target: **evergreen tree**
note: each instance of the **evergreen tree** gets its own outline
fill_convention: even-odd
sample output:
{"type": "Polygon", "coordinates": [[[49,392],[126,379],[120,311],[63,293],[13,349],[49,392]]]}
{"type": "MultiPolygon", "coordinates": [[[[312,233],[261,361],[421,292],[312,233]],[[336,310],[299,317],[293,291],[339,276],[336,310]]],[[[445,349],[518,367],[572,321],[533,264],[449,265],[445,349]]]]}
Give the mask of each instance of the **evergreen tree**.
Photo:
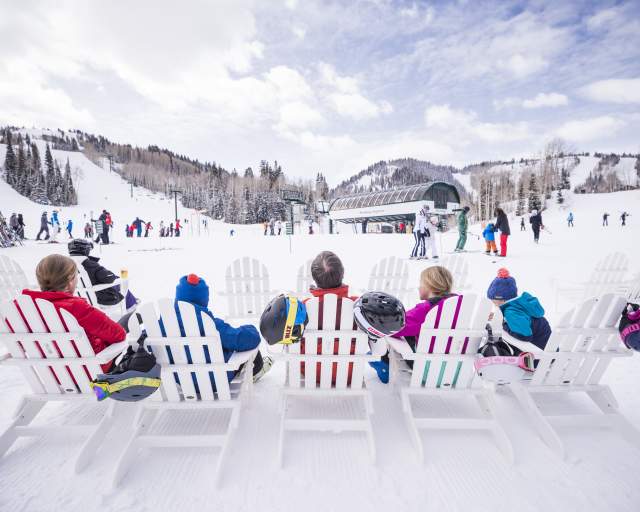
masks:
{"type": "Polygon", "coordinates": [[[44,174],[40,170],[34,175],[35,179],[31,195],[31,198],[34,202],[45,205],[50,204],[47,197],[46,188],[46,182],[44,174]]]}
{"type": "Polygon", "coordinates": [[[27,188],[27,166],[26,155],[24,149],[24,143],[20,140],[18,148],[18,153],[16,175],[16,182],[14,188],[22,195],[28,195],[27,188]]]}
{"type": "Polygon", "coordinates": [[[48,200],[53,202],[56,192],[55,170],[54,163],[49,144],[46,145],[45,160],[45,170],[46,192],[46,196],[48,200]]]}
{"type": "Polygon", "coordinates": [[[521,175],[519,182],[518,189],[517,201],[517,205],[515,213],[518,217],[525,213],[525,192],[524,179],[521,175]]]}
{"type": "Polygon", "coordinates": [[[8,129],[5,136],[7,146],[4,164],[5,174],[5,179],[7,183],[11,186],[15,188],[16,184],[16,180],[17,162],[12,143],[12,138],[11,133],[8,129]]]}
{"type": "Polygon", "coordinates": [[[77,194],[74,187],[73,182],[71,175],[71,167],[68,158],[65,167],[65,171],[63,180],[64,200],[64,205],[73,205],[77,204],[77,194]]]}
{"type": "MultiPolygon", "coordinates": [[[[32,142],[31,147],[31,156],[29,168],[29,176],[28,180],[29,196],[34,202],[41,202],[42,198],[40,198],[36,190],[40,181],[45,181],[42,173],[40,156],[39,155],[39,151],[36,144],[32,142]]],[[[45,202],[40,204],[46,204],[45,202]]]]}
{"type": "Polygon", "coordinates": [[[538,184],[537,179],[535,173],[532,172],[530,176],[529,187],[528,210],[530,213],[533,209],[540,211],[541,207],[541,202],[538,189],[538,184]]]}
{"type": "Polygon", "coordinates": [[[79,147],[76,138],[73,138],[72,141],[71,146],[71,150],[74,151],[79,151],[79,147]]]}
{"type": "Polygon", "coordinates": [[[561,188],[557,190],[557,195],[556,200],[558,204],[562,204],[564,201],[564,199],[561,188]]]}
{"type": "Polygon", "coordinates": [[[65,205],[64,188],[64,183],[61,171],[57,159],[54,162],[54,179],[53,196],[49,198],[52,204],[59,205],[65,205]]]}

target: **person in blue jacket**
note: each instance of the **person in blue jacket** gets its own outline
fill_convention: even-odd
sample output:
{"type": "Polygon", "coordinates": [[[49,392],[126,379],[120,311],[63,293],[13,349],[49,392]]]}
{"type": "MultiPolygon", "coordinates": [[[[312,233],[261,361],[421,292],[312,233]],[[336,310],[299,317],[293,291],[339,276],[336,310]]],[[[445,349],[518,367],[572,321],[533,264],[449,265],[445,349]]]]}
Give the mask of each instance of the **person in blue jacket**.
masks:
{"type": "Polygon", "coordinates": [[[66,230],[68,232],[70,240],[71,239],[73,239],[72,232],[73,226],[73,222],[70,218],[67,223],[66,230]]]}
{"type": "MultiPolygon", "coordinates": [[[[204,279],[194,274],[190,274],[180,278],[178,285],[176,286],[175,309],[181,334],[185,335],[184,329],[178,305],[179,301],[190,303],[195,307],[200,334],[204,336],[204,329],[201,318],[202,313],[208,315],[214,322],[219,333],[222,344],[224,359],[226,363],[233,353],[255,349],[260,344],[260,336],[256,328],[252,325],[244,325],[237,327],[233,327],[219,318],[216,318],[208,308],[209,298],[209,287],[204,279]]],[[[259,351],[254,360],[253,374],[254,382],[258,381],[272,366],[273,360],[269,357],[263,357],[259,351]]],[[[230,382],[237,372],[228,372],[230,382]]]]}
{"type": "Polygon", "coordinates": [[[537,298],[526,292],[519,296],[515,279],[511,276],[506,268],[501,268],[487,290],[487,297],[495,303],[500,309],[504,317],[503,327],[507,333],[519,340],[531,343],[543,351],[552,333],[550,325],[544,317],[544,310],[537,298]]]}
{"type": "Polygon", "coordinates": [[[495,242],[495,234],[494,227],[495,227],[493,223],[489,223],[485,228],[482,233],[485,240],[486,246],[485,254],[490,255],[492,250],[495,257],[499,254],[495,242]]]}

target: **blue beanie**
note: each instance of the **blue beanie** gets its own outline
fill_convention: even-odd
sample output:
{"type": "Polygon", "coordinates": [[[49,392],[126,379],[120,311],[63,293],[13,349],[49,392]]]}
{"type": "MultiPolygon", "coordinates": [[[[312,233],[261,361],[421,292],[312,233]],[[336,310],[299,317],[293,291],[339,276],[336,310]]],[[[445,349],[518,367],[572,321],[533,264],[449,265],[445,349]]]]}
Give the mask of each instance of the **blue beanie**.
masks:
{"type": "Polygon", "coordinates": [[[515,279],[511,276],[506,268],[502,268],[498,270],[497,276],[491,283],[487,291],[487,297],[492,300],[494,299],[507,301],[517,297],[518,293],[515,279]]]}
{"type": "Polygon", "coordinates": [[[181,277],[176,289],[176,300],[188,302],[205,308],[208,306],[209,298],[209,288],[204,279],[194,274],[189,274],[189,275],[181,277]]]}

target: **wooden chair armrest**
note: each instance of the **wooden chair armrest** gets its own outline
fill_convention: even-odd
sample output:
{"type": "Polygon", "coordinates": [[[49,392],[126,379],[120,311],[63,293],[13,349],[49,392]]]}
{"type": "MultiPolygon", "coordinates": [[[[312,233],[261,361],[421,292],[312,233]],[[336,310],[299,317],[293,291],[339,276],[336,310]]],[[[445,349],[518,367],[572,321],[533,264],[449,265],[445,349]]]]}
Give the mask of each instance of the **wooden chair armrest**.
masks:
{"type": "Polygon", "coordinates": [[[234,352],[230,357],[226,364],[230,365],[234,370],[238,370],[241,365],[250,361],[254,359],[258,352],[258,348],[256,348],[251,350],[234,352]]]}
{"type": "Polygon", "coordinates": [[[124,290],[128,289],[128,279],[117,278],[116,280],[111,283],[107,283],[96,285],[94,285],[90,288],[94,291],[101,291],[117,286],[121,286],[124,290]]]}
{"type": "Polygon", "coordinates": [[[121,342],[110,345],[106,348],[97,354],[96,353],[96,357],[101,364],[107,363],[112,360],[126,350],[130,343],[126,341],[121,342]]]}
{"type": "Polygon", "coordinates": [[[0,354],[0,363],[3,361],[12,357],[8,352],[2,352],[4,353],[0,354]]]}
{"type": "Polygon", "coordinates": [[[407,342],[403,339],[399,339],[391,337],[387,337],[386,340],[389,347],[393,350],[401,355],[403,359],[409,360],[413,360],[415,358],[415,354],[407,342]]]}

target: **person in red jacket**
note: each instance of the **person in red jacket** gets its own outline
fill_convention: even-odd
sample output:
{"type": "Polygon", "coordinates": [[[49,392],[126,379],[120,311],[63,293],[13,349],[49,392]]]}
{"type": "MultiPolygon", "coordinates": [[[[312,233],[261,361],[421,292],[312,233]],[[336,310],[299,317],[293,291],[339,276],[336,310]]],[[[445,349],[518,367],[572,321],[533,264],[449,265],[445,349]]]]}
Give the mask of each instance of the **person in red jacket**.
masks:
{"type": "MultiPolygon", "coordinates": [[[[108,346],[125,340],[126,333],[123,327],[111,319],[101,311],[88,304],[85,299],[75,296],[78,272],[75,262],[69,257],[58,254],[51,254],[40,261],[36,269],[36,277],[41,291],[24,289],[22,293],[28,295],[34,299],[39,298],[51,302],[57,310],[63,309],[74,316],[87,335],[89,341],[96,354],[102,351],[108,346]]],[[[104,372],[108,371],[114,362],[110,362],[101,366],[104,372]]]]}

